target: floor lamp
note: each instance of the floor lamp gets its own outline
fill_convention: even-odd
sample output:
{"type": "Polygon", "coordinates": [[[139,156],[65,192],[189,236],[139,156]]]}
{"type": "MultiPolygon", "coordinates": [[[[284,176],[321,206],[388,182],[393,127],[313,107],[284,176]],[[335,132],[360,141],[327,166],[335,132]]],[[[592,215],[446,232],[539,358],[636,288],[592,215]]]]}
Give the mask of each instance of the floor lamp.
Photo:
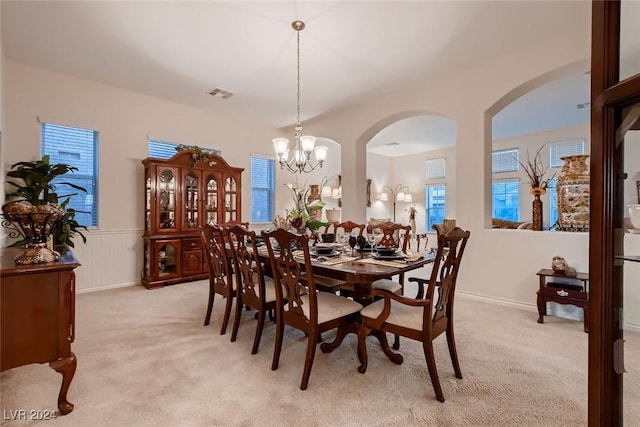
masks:
{"type": "MultiPolygon", "coordinates": [[[[396,202],[412,202],[412,197],[408,190],[408,186],[399,184],[394,188],[386,185],[382,189],[388,189],[391,195],[393,204],[393,222],[396,223],[396,202]],[[406,192],[404,191],[406,188],[406,192]]],[[[384,191],[381,195],[381,200],[385,201],[388,200],[384,191]]]]}

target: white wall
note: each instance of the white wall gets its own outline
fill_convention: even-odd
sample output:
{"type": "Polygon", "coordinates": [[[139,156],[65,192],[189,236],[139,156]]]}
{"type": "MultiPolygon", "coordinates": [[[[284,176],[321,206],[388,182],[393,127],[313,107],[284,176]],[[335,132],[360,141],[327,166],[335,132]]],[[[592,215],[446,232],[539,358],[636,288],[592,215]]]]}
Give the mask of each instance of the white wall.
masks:
{"type": "MultiPolygon", "coordinates": [[[[62,124],[85,127],[99,131],[99,192],[98,197],[99,230],[90,230],[88,245],[76,242],[76,253],[83,266],[77,270],[79,289],[134,283],[138,283],[142,267],[143,193],[143,167],[140,161],[147,156],[147,136],[164,140],[221,149],[224,157],[231,165],[244,168],[242,188],[247,189],[250,183],[250,152],[272,155],[270,140],[277,134],[275,129],[159,99],[59,74],[6,60],[3,97],[5,119],[2,163],[5,168],[18,161],[40,158],[40,130],[38,118],[62,124]]],[[[250,218],[250,191],[246,190],[242,197],[242,219],[250,218]]]]}
{"type": "MultiPolygon", "coordinates": [[[[590,53],[590,22],[587,10],[584,16],[567,25],[567,33],[533,46],[524,46],[514,54],[437,76],[425,76],[422,80],[390,94],[309,122],[305,126],[312,134],[317,128],[326,131],[325,135],[342,144],[343,175],[352,175],[356,184],[366,179],[372,170],[367,166],[366,144],[380,129],[401,118],[421,114],[438,114],[456,121],[456,146],[455,191],[446,191],[456,197],[453,203],[447,197],[447,203],[456,207],[451,211],[460,226],[471,231],[471,238],[460,275],[459,290],[487,297],[502,299],[534,308],[538,283],[536,273],[540,268],[548,267],[553,256],[559,253],[572,260],[578,270],[585,271],[588,267],[588,235],[584,233],[568,233],[498,230],[485,229],[491,218],[490,194],[491,172],[491,121],[486,112],[499,100],[514,89],[539,76],[565,66],[588,61],[590,53]]],[[[343,190],[354,195],[344,204],[344,214],[355,220],[364,220],[370,215],[359,195],[361,190],[355,186],[343,190]]],[[[403,172],[398,172],[397,164],[392,164],[393,176],[388,182],[405,184],[413,179],[422,179],[425,168],[421,165],[409,165],[410,159],[401,159],[403,172]]],[[[447,186],[450,171],[448,167],[447,186]]]]}

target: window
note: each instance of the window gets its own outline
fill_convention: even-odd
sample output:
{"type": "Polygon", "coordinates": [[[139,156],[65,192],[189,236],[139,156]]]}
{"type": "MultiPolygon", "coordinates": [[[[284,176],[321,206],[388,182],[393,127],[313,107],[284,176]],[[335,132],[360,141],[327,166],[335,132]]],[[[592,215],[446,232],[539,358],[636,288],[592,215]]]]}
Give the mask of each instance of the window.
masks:
{"type": "Polygon", "coordinates": [[[273,220],[275,209],[275,159],[252,155],[251,158],[251,222],[269,222],[273,220]]]}
{"type": "Polygon", "coordinates": [[[442,223],[445,217],[445,210],[446,204],[445,189],[445,185],[430,185],[426,187],[426,230],[432,230],[433,224],[442,223]]]}
{"type": "MultiPolygon", "coordinates": [[[[148,156],[153,158],[168,159],[174,156],[177,152],[176,148],[179,144],[170,142],[148,139],[148,156]]],[[[210,152],[221,156],[221,151],[207,148],[202,148],[203,151],[210,152]]]]}
{"type": "Polygon", "coordinates": [[[492,156],[492,173],[510,172],[519,171],[519,149],[508,149],[506,150],[499,150],[493,151],[492,156]]]}
{"type": "Polygon", "coordinates": [[[557,193],[556,191],[557,181],[555,178],[549,181],[549,185],[547,189],[547,193],[549,196],[549,221],[550,229],[557,222],[558,218],[557,193]]]}
{"type": "Polygon", "coordinates": [[[178,144],[167,142],[148,139],[148,156],[153,158],[168,159],[177,153],[176,148],[178,144]]]}
{"type": "Polygon", "coordinates": [[[492,182],[492,212],[493,218],[515,221],[519,220],[519,180],[501,180],[492,182]]]}
{"type": "Polygon", "coordinates": [[[72,194],[67,208],[71,208],[76,211],[75,220],[80,224],[88,227],[97,226],[97,153],[98,131],[58,125],[47,123],[41,123],[41,150],[43,155],[49,155],[51,163],[64,163],[77,168],[78,170],[54,179],[52,183],[69,182],[87,189],[86,193],[75,190],[71,187],[63,185],[56,189],[59,198],[72,194]]]}
{"type": "Polygon", "coordinates": [[[550,145],[550,167],[561,167],[564,163],[561,158],[565,156],[580,155],[584,154],[584,139],[576,139],[572,140],[568,140],[555,142],[550,145]]]}

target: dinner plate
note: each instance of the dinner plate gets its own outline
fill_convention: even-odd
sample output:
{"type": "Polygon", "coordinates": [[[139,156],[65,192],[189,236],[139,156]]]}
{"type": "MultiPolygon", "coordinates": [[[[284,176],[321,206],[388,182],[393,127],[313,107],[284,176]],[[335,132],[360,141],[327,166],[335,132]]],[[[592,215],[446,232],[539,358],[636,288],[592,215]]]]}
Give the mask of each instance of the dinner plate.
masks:
{"type": "Polygon", "coordinates": [[[374,259],[381,260],[400,260],[405,259],[405,255],[401,253],[395,253],[397,254],[387,255],[374,255],[374,259]]]}
{"type": "Polygon", "coordinates": [[[320,254],[314,251],[310,251],[310,256],[314,258],[321,257],[319,256],[330,258],[334,257],[339,256],[339,252],[335,250],[334,250],[328,254],[320,254]]]}

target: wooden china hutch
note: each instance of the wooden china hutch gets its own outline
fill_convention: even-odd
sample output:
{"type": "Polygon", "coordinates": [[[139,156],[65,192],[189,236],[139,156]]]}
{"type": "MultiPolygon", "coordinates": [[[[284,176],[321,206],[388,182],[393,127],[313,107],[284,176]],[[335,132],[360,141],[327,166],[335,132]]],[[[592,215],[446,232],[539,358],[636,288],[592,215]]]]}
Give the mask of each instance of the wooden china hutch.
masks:
{"type": "Polygon", "coordinates": [[[186,281],[203,279],[208,277],[200,234],[200,228],[205,224],[241,222],[241,175],[244,169],[230,166],[222,157],[202,150],[196,147],[192,147],[179,152],[169,159],[146,158],[142,162],[145,168],[145,214],[144,253],[142,283],[146,288],[155,288],[186,281]]]}

